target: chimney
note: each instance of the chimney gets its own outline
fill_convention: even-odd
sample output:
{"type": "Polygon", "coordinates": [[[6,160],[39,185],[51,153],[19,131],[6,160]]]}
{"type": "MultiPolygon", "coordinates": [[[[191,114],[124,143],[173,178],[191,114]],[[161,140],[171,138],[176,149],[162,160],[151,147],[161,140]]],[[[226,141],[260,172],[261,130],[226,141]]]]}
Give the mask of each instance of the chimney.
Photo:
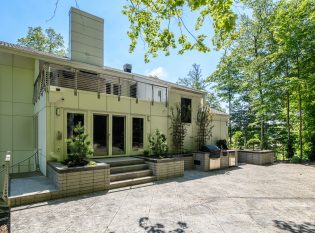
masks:
{"type": "Polygon", "coordinates": [[[124,72],[126,72],[131,73],[132,71],[132,65],[130,64],[125,64],[123,67],[124,72]]]}
{"type": "Polygon", "coordinates": [[[69,14],[70,22],[70,28],[69,47],[71,60],[90,64],[99,66],[103,66],[104,64],[104,19],[98,17],[88,13],[75,8],[71,7],[69,14]]]}

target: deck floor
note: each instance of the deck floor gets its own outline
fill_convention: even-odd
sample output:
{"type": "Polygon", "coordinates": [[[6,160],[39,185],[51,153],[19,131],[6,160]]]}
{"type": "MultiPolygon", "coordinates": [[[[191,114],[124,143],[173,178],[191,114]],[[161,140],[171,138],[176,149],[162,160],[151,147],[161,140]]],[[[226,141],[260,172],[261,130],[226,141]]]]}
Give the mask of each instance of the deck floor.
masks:
{"type": "Polygon", "coordinates": [[[11,197],[29,194],[33,193],[37,193],[51,191],[57,191],[57,189],[50,179],[45,176],[41,175],[34,175],[32,176],[28,176],[21,178],[11,178],[10,183],[10,189],[9,196],[11,197]]]}

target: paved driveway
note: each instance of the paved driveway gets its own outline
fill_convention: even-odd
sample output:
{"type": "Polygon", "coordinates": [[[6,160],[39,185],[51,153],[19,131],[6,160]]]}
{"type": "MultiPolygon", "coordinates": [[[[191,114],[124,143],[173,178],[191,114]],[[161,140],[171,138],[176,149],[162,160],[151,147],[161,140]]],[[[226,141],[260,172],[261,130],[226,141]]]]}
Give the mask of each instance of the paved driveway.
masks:
{"type": "Polygon", "coordinates": [[[301,165],[279,164],[278,165],[268,166],[243,165],[238,168],[214,172],[205,172],[191,171],[185,172],[185,176],[180,178],[156,183],[152,185],[139,187],[122,191],[112,191],[106,194],[100,193],[73,198],[69,198],[11,209],[11,226],[12,232],[104,232],[127,233],[131,232],[164,233],[202,232],[206,233],[215,232],[294,232],[315,233],[315,168],[301,165]]]}

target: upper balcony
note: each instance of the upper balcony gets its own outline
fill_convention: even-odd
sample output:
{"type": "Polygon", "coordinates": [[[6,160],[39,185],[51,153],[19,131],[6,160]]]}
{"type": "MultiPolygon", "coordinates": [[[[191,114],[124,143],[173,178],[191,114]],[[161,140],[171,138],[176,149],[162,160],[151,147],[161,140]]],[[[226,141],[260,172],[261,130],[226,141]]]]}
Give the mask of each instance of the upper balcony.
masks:
{"type": "Polygon", "coordinates": [[[157,103],[164,103],[167,107],[168,99],[168,87],[164,85],[160,85],[155,79],[150,80],[131,74],[121,72],[125,75],[117,75],[107,74],[104,69],[104,73],[99,73],[92,71],[76,69],[69,67],[46,63],[41,66],[39,75],[34,84],[34,88],[33,103],[35,104],[42,94],[51,90],[51,87],[72,89],[76,96],[78,91],[85,91],[94,92],[100,99],[100,94],[104,94],[117,96],[118,100],[123,96],[133,98],[137,101],[139,100],[150,101],[152,104],[157,103]]]}

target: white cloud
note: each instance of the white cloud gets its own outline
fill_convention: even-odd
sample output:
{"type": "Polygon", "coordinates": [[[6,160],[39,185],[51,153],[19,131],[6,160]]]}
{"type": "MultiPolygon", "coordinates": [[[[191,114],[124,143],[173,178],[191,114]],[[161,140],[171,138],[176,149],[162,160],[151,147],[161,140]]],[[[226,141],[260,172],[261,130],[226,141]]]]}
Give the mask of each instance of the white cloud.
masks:
{"type": "Polygon", "coordinates": [[[161,78],[159,79],[163,79],[167,78],[168,75],[166,71],[163,67],[159,67],[155,68],[151,70],[146,71],[146,75],[161,78]]]}

